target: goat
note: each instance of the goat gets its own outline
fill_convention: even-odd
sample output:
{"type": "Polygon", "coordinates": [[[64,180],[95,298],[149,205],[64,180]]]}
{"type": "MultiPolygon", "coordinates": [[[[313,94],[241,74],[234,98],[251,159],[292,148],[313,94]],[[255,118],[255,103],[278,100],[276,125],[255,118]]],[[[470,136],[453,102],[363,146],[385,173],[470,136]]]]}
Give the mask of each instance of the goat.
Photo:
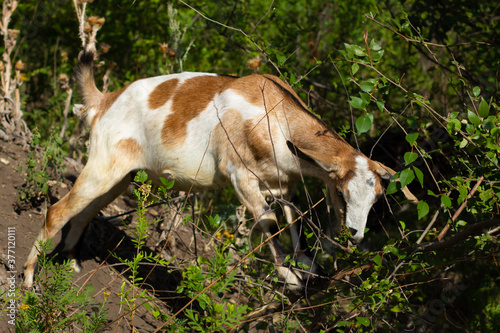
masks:
{"type": "MultiPolygon", "coordinates": [[[[130,173],[139,170],[146,170],[152,179],[158,181],[160,176],[175,179],[174,189],[198,191],[232,185],[239,199],[252,215],[266,238],[270,237],[278,228],[277,218],[265,198],[274,195],[289,200],[302,176],[316,177],[326,183],[328,209],[334,209],[338,222],[349,229],[353,244],[362,240],[369,209],[383,193],[382,179],[389,180],[395,172],[389,168],[366,157],[310,112],[295,92],[279,78],[271,75],[252,75],[244,77],[221,76],[216,74],[187,72],[138,80],[117,91],[102,94],[96,87],[93,71],[94,51],[83,51],[80,55],[76,73],[86,109],[85,119],[90,129],[90,144],[87,163],[70,192],[47,210],[46,220],[26,261],[24,287],[31,287],[33,280],[39,242],[51,238],[71,219],[71,227],[65,241],[64,249],[78,271],[80,266],[75,258],[75,248],[92,217],[125,190],[130,181],[130,173]]],[[[276,236],[269,243],[279,274],[293,290],[303,288],[304,277],[301,272],[285,265],[284,260],[286,255],[276,236]]],[[[310,266],[313,272],[319,269],[301,248],[299,230],[294,221],[294,210],[286,204],[283,209],[287,223],[291,224],[292,243],[297,255],[296,260],[310,266]]],[[[417,200],[405,187],[402,192],[411,200],[417,200]]]]}

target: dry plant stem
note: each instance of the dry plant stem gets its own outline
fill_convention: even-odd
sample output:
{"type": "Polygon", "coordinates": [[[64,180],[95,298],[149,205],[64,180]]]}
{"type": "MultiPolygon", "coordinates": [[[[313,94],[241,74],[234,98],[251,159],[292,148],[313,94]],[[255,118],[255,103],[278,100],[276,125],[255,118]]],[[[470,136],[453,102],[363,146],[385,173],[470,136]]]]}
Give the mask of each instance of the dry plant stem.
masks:
{"type": "Polygon", "coordinates": [[[66,130],[68,116],[70,104],[71,104],[72,94],[73,91],[70,87],[67,92],[68,94],[68,95],[65,102],[65,106],[63,114],[64,114],[64,119],[62,127],[60,134],[60,137],[63,138],[66,130]]]}
{"type": "Polygon", "coordinates": [[[441,210],[443,206],[441,206],[435,213],[431,221],[426,228],[422,234],[417,241],[416,244],[420,244],[423,240],[433,225],[436,221],[440,211],[441,210]]]}
{"type": "MultiPolygon", "coordinates": [[[[467,204],[467,200],[471,198],[475,193],[480,185],[484,179],[484,176],[481,176],[469,194],[467,198],[458,209],[453,216],[451,221],[454,222],[458,217],[466,206],[467,204]]],[[[441,241],[446,234],[450,228],[450,224],[447,224],[442,230],[438,236],[438,241],[441,241]]]]}
{"type": "MultiPolygon", "coordinates": [[[[244,261],[251,255],[262,247],[266,245],[271,239],[277,236],[283,232],[287,228],[282,228],[274,234],[269,237],[242,258],[234,265],[222,276],[221,276],[211,283],[206,287],[198,294],[194,297],[183,307],[170,317],[168,321],[154,331],[154,333],[159,332],[161,329],[169,324],[173,318],[177,317],[180,313],[190,306],[199,296],[199,295],[203,294],[219,281],[230,273],[238,267],[244,261]]],[[[315,207],[325,199],[322,198],[312,206],[312,207],[297,218],[288,226],[290,226],[298,221],[311,211],[315,207]]]]}
{"type": "Polygon", "coordinates": [[[82,42],[83,49],[84,48],[85,48],[87,44],[86,37],[84,30],[85,18],[86,2],[80,5],[78,4],[78,0],[73,0],[74,5],[78,21],[79,21],[79,36],[82,42]]]}
{"type": "Polygon", "coordinates": [[[19,1],[13,0],[5,0],[3,3],[2,18],[0,28],[0,32],[3,36],[4,50],[2,55],[3,67],[0,71],[1,78],[0,105],[0,138],[6,140],[19,139],[25,147],[31,136],[31,132],[22,118],[21,102],[19,88],[22,84],[21,75],[21,71],[24,70],[24,65],[20,60],[15,66],[14,71],[12,62],[11,55],[17,44],[18,30],[8,28],[12,15],[17,7],[19,1]]]}

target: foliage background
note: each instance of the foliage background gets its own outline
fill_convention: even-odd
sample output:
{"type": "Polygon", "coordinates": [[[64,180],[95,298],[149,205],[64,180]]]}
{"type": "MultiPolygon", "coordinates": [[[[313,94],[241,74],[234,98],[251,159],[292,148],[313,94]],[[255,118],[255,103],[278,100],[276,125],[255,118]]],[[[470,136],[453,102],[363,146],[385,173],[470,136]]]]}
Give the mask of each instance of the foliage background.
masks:
{"type": "MultiPolygon", "coordinates": [[[[110,77],[104,83],[105,89],[114,90],[138,78],[181,71],[201,71],[240,75],[272,73],[286,79],[315,113],[366,154],[401,172],[402,183],[409,179],[411,189],[424,203],[417,208],[397,204],[403,200],[396,194],[375,206],[368,225],[370,230],[363,248],[373,251],[413,246],[426,227],[432,222],[424,241],[433,241],[448,223],[452,227],[447,237],[465,230],[475,223],[498,218],[500,194],[498,162],[500,47],[500,7],[497,1],[371,1],[271,1],[265,0],[233,1],[110,1],[94,0],[86,14],[104,17],[106,22],[98,35],[101,52],[97,71],[98,87],[103,77],[110,77]],[[356,124],[357,119],[369,120],[368,127],[361,130],[356,124]],[[452,217],[464,202],[466,208],[457,219],[452,217]],[[417,133],[416,139],[408,141],[407,133],[417,133]],[[481,100],[486,103],[488,110],[481,112],[481,100]],[[370,57],[382,49],[379,60],[370,57]],[[418,154],[416,159],[404,153],[418,154]]],[[[386,306],[377,308],[364,299],[361,306],[373,323],[388,321],[391,328],[404,329],[417,322],[423,329],[475,331],[491,331],[499,328],[500,316],[498,229],[480,236],[470,237],[451,249],[423,254],[406,261],[389,250],[386,258],[391,264],[379,268],[372,286],[348,292],[362,293],[371,288],[381,288],[380,281],[387,277],[406,297],[406,307],[389,307],[403,302],[385,299],[386,306]],[[443,290],[451,290],[452,294],[443,296],[443,290]],[[411,315],[399,317],[400,311],[411,315]],[[400,262],[404,268],[394,270],[400,262]]],[[[61,132],[67,90],[61,88],[61,74],[71,77],[81,45],[77,33],[77,22],[72,2],[63,0],[47,1],[21,1],[12,18],[11,27],[21,30],[13,63],[20,59],[26,64],[22,89],[24,118],[31,129],[38,128],[43,142],[49,140],[51,132],[61,132]]],[[[70,116],[63,137],[68,138],[78,132],[78,117],[70,116]]],[[[345,268],[356,263],[355,259],[345,258],[345,268]]],[[[314,193],[309,185],[312,197],[321,197],[322,191],[314,193]]],[[[68,153],[71,149],[67,139],[63,146],[68,153]]],[[[72,97],[72,104],[80,102],[77,94],[72,97]]],[[[229,204],[221,199],[220,206],[229,204]]]]}

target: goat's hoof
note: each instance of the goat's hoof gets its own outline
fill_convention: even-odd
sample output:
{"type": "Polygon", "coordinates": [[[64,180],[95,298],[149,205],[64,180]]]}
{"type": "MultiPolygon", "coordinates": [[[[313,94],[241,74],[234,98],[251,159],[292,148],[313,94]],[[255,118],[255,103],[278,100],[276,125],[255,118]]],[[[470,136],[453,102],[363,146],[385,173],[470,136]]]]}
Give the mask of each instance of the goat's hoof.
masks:
{"type": "Polygon", "coordinates": [[[278,276],[284,279],[287,289],[293,293],[298,294],[302,294],[304,287],[304,283],[302,273],[296,270],[291,267],[280,266],[277,268],[278,272],[278,276]]]}
{"type": "Polygon", "coordinates": [[[77,273],[81,272],[82,268],[82,267],[79,260],[74,258],[70,259],[70,267],[73,271],[77,273]]]}
{"type": "Polygon", "coordinates": [[[318,272],[312,272],[299,269],[295,267],[285,266],[278,266],[278,273],[281,278],[284,279],[287,290],[293,294],[298,296],[309,295],[309,296],[323,290],[328,287],[330,280],[327,276],[318,272]]]}

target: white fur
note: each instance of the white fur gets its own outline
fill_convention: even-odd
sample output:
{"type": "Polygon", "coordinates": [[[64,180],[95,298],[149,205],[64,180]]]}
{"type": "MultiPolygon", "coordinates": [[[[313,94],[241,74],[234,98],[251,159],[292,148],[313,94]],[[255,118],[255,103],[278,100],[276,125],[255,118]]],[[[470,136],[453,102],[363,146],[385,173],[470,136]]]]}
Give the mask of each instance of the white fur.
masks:
{"type": "Polygon", "coordinates": [[[352,237],[354,243],[358,243],[364,238],[364,231],[366,224],[369,211],[376,199],[375,186],[376,175],[368,168],[368,159],[363,156],[358,156],[356,159],[356,166],[355,175],[348,184],[349,197],[347,202],[346,227],[357,230],[356,234],[352,237]]]}

